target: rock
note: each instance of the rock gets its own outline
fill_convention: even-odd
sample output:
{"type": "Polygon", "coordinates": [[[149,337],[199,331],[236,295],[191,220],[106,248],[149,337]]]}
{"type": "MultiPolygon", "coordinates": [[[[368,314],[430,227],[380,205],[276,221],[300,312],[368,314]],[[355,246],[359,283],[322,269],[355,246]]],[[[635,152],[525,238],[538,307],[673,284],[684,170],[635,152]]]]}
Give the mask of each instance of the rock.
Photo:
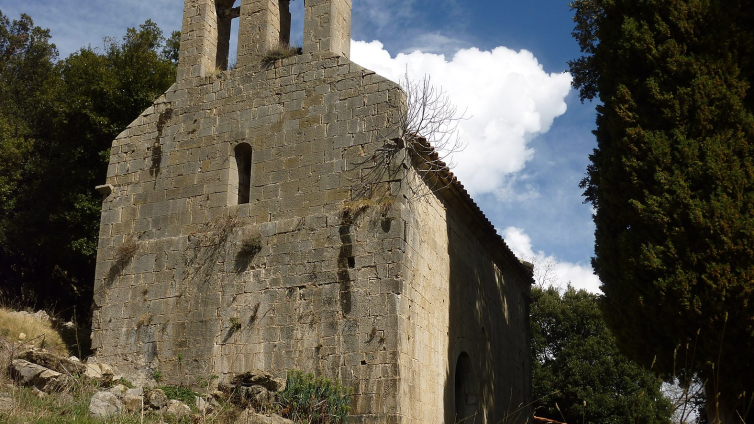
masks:
{"type": "Polygon", "coordinates": [[[50,317],[49,316],[44,310],[40,310],[33,314],[32,315],[34,318],[40,321],[49,321],[50,317]]]}
{"type": "Polygon", "coordinates": [[[238,416],[234,424],[294,424],[293,421],[289,420],[277,415],[264,415],[256,413],[250,410],[246,410],[238,416]]]}
{"type": "Polygon", "coordinates": [[[46,370],[37,376],[35,386],[47,393],[56,393],[65,391],[73,385],[73,380],[70,376],[51,370],[46,370]]]}
{"type": "Polygon", "coordinates": [[[191,410],[188,406],[181,402],[177,400],[170,400],[167,404],[166,412],[172,415],[177,418],[185,417],[186,416],[191,415],[191,410]]]}
{"type": "Polygon", "coordinates": [[[22,340],[26,340],[27,336],[25,333],[20,333],[18,337],[18,339],[24,341],[22,340]]]}
{"type": "Polygon", "coordinates": [[[85,366],[84,376],[90,379],[100,381],[105,384],[109,383],[113,381],[114,374],[113,369],[109,365],[88,361],[85,366]]]}
{"type": "Polygon", "coordinates": [[[118,414],[122,409],[122,404],[117,396],[109,392],[102,391],[95,394],[91,400],[89,408],[90,413],[96,417],[103,418],[118,414]]]}
{"type": "Polygon", "coordinates": [[[213,409],[212,405],[203,398],[198,396],[196,397],[195,398],[195,405],[199,413],[203,414],[207,414],[211,413],[213,409]]]}
{"type": "Polygon", "coordinates": [[[195,404],[196,408],[200,414],[210,414],[215,411],[219,409],[221,405],[217,401],[214,397],[209,397],[208,400],[201,397],[197,396],[195,399],[195,404]]]}
{"type": "Polygon", "coordinates": [[[31,363],[25,360],[17,359],[12,361],[10,372],[12,377],[19,383],[25,386],[32,385],[35,378],[44,371],[49,369],[45,367],[31,363]]]}
{"type": "Polygon", "coordinates": [[[109,392],[115,394],[118,398],[122,398],[127,391],[128,389],[127,387],[121,384],[118,384],[108,390],[109,392]]]}
{"type": "Polygon", "coordinates": [[[140,412],[144,406],[143,395],[143,389],[139,388],[135,388],[126,390],[122,398],[123,407],[126,411],[131,412],[140,412]]]}
{"type": "Polygon", "coordinates": [[[257,410],[261,410],[267,408],[272,405],[275,399],[275,395],[264,387],[260,386],[246,387],[241,386],[237,388],[236,395],[232,400],[234,403],[246,406],[250,406],[257,410]]]}
{"type": "Polygon", "coordinates": [[[12,360],[11,369],[11,374],[16,381],[25,386],[33,386],[47,393],[58,392],[62,391],[68,388],[73,384],[73,380],[70,376],[59,373],[43,366],[39,365],[20,359],[12,360]]]}
{"type": "Polygon", "coordinates": [[[150,409],[154,409],[158,410],[163,408],[167,405],[168,401],[167,397],[163,391],[159,389],[154,389],[147,392],[144,399],[145,407],[149,407],[150,409]]]}
{"type": "Polygon", "coordinates": [[[231,386],[243,386],[248,387],[257,386],[261,386],[272,392],[277,392],[285,389],[286,380],[284,379],[274,377],[273,375],[259,370],[255,370],[235,376],[231,381],[231,386]]]}
{"type": "Polygon", "coordinates": [[[35,387],[33,388],[32,389],[32,393],[36,396],[41,399],[43,399],[48,395],[36,387],[35,387]]]}
{"type": "Polygon", "coordinates": [[[64,374],[83,374],[86,368],[79,360],[74,361],[70,359],[59,356],[45,350],[32,349],[20,355],[20,358],[64,374]]]}

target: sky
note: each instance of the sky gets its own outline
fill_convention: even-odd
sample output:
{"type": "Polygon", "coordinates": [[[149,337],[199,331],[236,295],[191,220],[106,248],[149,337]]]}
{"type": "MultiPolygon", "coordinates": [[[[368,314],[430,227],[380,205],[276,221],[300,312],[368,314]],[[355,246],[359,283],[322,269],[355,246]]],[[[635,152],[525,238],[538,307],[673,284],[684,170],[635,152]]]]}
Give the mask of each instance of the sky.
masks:
{"type": "MultiPolygon", "coordinates": [[[[595,115],[593,103],[581,104],[571,82],[567,62],[580,56],[579,47],[571,35],[573,20],[566,0],[353,0],[351,60],[397,82],[407,74],[414,82],[428,76],[467,117],[459,125],[459,137],[466,148],[451,155],[455,173],[517,256],[535,263],[538,279],[564,287],[568,284],[599,294],[599,279],[592,273],[590,262],[594,246],[594,229],[591,206],[584,204],[579,185],[596,142],[593,134],[595,115]]],[[[13,19],[28,13],[37,25],[49,29],[62,58],[86,46],[103,47],[103,37],[122,37],[127,29],[152,18],[166,34],[180,29],[183,5],[180,0],[0,0],[0,12],[13,19]]],[[[291,1],[293,17],[292,42],[299,45],[303,28],[303,0],[291,1]]]]}

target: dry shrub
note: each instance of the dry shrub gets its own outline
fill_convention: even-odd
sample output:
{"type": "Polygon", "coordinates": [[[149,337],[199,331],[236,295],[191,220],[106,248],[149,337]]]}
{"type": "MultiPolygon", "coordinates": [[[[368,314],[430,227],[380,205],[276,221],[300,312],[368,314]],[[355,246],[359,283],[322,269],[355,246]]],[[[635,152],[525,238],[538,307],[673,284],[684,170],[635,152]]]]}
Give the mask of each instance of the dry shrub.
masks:
{"type": "Polygon", "coordinates": [[[52,323],[48,320],[41,320],[32,315],[18,312],[13,312],[4,308],[0,308],[0,338],[9,343],[34,345],[35,347],[44,348],[50,351],[64,355],[69,355],[66,346],[58,332],[52,327],[52,323]],[[18,338],[21,333],[27,335],[23,341],[18,338]]]}
{"type": "Polygon", "coordinates": [[[115,258],[117,262],[124,264],[128,262],[134,256],[138,249],[138,242],[132,235],[128,235],[123,241],[120,245],[118,245],[115,251],[115,258]]]}
{"type": "Polygon", "coordinates": [[[262,59],[262,64],[268,66],[279,60],[302,54],[302,49],[299,47],[291,47],[287,45],[283,44],[277,48],[268,51],[262,59]]]}

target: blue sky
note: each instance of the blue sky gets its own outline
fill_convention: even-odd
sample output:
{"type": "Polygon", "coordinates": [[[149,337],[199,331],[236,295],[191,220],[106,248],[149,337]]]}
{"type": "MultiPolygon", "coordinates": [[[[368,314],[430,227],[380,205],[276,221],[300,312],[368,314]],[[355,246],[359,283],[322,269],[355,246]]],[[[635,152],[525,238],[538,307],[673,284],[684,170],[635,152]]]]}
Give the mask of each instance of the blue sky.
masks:
{"type": "MultiPolygon", "coordinates": [[[[588,155],[596,144],[591,131],[594,127],[594,104],[580,104],[576,91],[568,88],[567,61],[579,56],[578,46],[571,36],[572,16],[566,0],[477,0],[353,0],[352,59],[390,78],[401,78],[397,72],[409,66],[413,79],[428,72],[435,83],[439,83],[461,108],[473,111],[473,117],[462,129],[462,137],[469,146],[455,158],[459,165],[455,172],[514,251],[530,260],[534,259],[541,269],[548,268],[550,281],[597,291],[598,281],[591,273],[589,261],[593,251],[593,227],[590,207],[583,204],[579,184],[588,163],[588,155]]],[[[152,18],[167,34],[180,29],[183,1],[176,0],[0,0],[0,10],[12,19],[23,13],[29,14],[37,25],[51,29],[53,42],[58,46],[62,58],[84,46],[101,47],[103,36],[121,37],[127,29],[152,18]]],[[[294,13],[294,44],[301,24],[301,0],[291,2],[294,13]]]]}

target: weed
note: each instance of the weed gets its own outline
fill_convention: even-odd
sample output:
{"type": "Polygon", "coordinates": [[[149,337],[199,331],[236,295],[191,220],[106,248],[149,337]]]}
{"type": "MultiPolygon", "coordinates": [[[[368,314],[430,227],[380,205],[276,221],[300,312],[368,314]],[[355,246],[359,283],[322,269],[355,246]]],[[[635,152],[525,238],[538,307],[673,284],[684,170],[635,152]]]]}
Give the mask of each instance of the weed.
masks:
{"type": "Polygon", "coordinates": [[[241,324],[238,318],[234,317],[232,317],[231,319],[230,317],[231,329],[233,331],[237,331],[241,329],[241,324]]]}
{"type": "Polygon", "coordinates": [[[161,380],[162,376],[160,371],[154,371],[151,376],[153,380],[159,383],[161,380]]]}
{"type": "Polygon", "coordinates": [[[279,400],[283,415],[287,418],[297,422],[304,422],[314,424],[330,424],[345,423],[349,414],[352,394],[352,389],[344,387],[327,378],[316,378],[311,374],[305,374],[299,371],[290,371],[287,376],[287,382],[285,390],[280,393],[279,400]]]}
{"type": "Polygon", "coordinates": [[[244,239],[241,243],[241,246],[238,255],[248,258],[252,258],[258,254],[262,250],[261,237],[259,236],[253,236],[244,239]]]}
{"type": "Polygon", "coordinates": [[[139,246],[137,239],[133,235],[129,235],[124,238],[122,243],[115,248],[115,258],[116,262],[124,265],[130,261],[138,250],[139,246]]]}
{"type": "Polygon", "coordinates": [[[140,316],[140,317],[139,321],[137,325],[137,328],[143,327],[143,326],[151,324],[153,317],[152,315],[145,313],[140,316]]]}
{"type": "Polygon", "coordinates": [[[117,385],[119,384],[124,386],[130,389],[134,388],[134,385],[129,381],[123,378],[122,378],[118,380],[113,384],[117,385]]]}
{"type": "Polygon", "coordinates": [[[262,59],[262,65],[269,66],[279,60],[291,57],[302,54],[302,48],[298,47],[291,47],[285,44],[281,44],[278,48],[272,49],[268,51],[262,59]]]}
{"type": "Polygon", "coordinates": [[[169,400],[178,400],[190,406],[195,404],[195,398],[201,395],[186,387],[180,386],[162,386],[158,388],[161,389],[169,400]]]}

